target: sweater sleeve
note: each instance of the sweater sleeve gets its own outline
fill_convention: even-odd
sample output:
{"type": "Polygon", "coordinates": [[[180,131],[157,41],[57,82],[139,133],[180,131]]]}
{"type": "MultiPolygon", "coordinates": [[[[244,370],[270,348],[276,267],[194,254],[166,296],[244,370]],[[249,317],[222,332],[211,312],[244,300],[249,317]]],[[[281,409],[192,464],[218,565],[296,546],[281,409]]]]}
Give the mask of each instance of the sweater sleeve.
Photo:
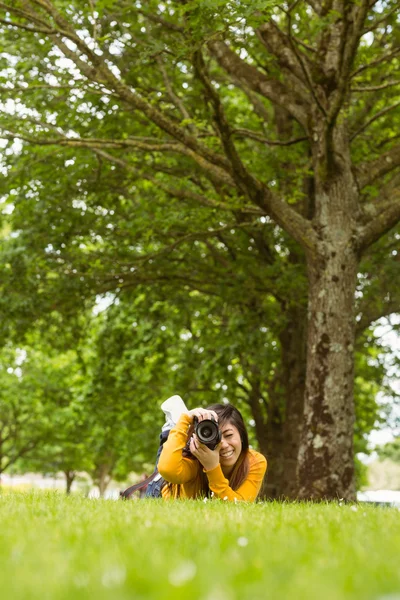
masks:
{"type": "Polygon", "coordinates": [[[208,479],[210,488],[214,493],[217,498],[230,501],[246,501],[250,502],[255,501],[260,489],[267,467],[267,462],[264,456],[258,453],[254,453],[250,458],[250,465],[249,472],[246,479],[235,492],[229,485],[229,481],[225,478],[220,465],[211,470],[206,472],[208,479]]]}
{"type": "Polygon", "coordinates": [[[164,479],[169,482],[175,484],[182,484],[192,480],[197,476],[199,469],[199,464],[197,460],[183,457],[182,450],[186,445],[188,437],[188,429],[191,423],[191,419],[187,414],[183,414],[180,418],[176,425],[170,432],[168,438],[164,444],[157,467],[159,472],[164,479]]]}

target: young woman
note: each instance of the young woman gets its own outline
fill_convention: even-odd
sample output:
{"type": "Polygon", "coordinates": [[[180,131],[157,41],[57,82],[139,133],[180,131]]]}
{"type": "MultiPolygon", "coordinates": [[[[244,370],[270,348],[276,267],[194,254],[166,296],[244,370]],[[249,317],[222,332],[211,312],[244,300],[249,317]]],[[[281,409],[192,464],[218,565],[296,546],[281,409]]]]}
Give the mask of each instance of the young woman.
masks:
{"type": "Polygon", "coordinates": [[[230,501],[254,501],[260,490],[267,466],[267,462],[264,456],[249,448],[247,431],[241,413],[232,405],[215,404],[205,409],[197,408],[182,415],[174,428],[170,431],[169,436],[163,447],[158,465],[158,471],[167,483],[162,490],[163,499],[176,498],[196,498],[210,496],[230,501]],[[223,438],[214,451],[200,443],[193,431],[193,421],[195,416],[199,421],[214,418],[217,422],[223,438]],[[184,451],[189,440],[190,457],[186,457],[184,451]]]}

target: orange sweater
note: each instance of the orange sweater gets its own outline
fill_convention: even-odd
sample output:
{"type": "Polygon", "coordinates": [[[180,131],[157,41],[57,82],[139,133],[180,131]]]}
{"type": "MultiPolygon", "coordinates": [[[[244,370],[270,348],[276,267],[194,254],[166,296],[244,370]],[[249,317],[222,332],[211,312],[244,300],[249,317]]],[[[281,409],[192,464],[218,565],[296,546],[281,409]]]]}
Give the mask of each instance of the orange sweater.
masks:
{"type": "MultiPolygon", "coordinates": [[[[163,447],[158,465],[158,471],[165,480],[174,486],[164,486],[162,493],[164,499],[175,498],[198,498],[201,493],[201,472],[202,466],[197,459],[183,458],[182,451],[188,440],[188,429],[191,423],[189,415],[183,414],[174,428],[170,431],[169,436],[163,447]]],[[[224,475],[220,465],[209,471],[204,471],[207,476],[210,490],[214,493],[214,497],[231,501],[254,501],[258,495],[267,466],[267,462],[264,456],[250,448],[248,452],[249,470],[247,477],[237,490],[233,490],[229,485],[229,481],[224,475]]]]}

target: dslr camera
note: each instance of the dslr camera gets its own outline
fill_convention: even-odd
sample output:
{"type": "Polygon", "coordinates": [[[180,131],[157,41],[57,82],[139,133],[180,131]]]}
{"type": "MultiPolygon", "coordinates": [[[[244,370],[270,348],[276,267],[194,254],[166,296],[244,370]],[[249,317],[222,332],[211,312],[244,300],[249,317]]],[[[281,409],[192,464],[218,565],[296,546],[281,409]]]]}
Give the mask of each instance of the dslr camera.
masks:
{"type": "Polygon", "coordinates": [[[207,419],[200,421],[194,416],[194,431],[199,441],[203,444],[207,446],[210,450],[214,450],[215,448],[220,442],[222,438],[221,430],[219,428],[217,422],[213,419],[207,419]]]}

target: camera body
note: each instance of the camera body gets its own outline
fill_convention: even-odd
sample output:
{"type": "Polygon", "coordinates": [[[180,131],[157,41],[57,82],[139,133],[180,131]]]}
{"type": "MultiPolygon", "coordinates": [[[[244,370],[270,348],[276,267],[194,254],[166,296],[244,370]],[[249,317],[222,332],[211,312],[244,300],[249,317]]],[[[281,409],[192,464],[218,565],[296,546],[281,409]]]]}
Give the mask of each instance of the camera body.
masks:
{"type": "Polygon", "coordinates": [[[219,428],[217,422],[213,419],[207,419],[200,421],[195,416],[194,421],[194,430],[197,437],[200,442],[205,445],[211,450],[214,450],[215,448],[220,442],[222,438],[221,430],[219,428]]]}

